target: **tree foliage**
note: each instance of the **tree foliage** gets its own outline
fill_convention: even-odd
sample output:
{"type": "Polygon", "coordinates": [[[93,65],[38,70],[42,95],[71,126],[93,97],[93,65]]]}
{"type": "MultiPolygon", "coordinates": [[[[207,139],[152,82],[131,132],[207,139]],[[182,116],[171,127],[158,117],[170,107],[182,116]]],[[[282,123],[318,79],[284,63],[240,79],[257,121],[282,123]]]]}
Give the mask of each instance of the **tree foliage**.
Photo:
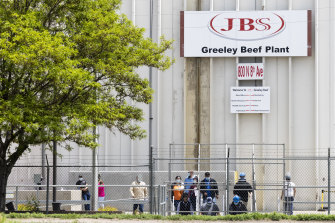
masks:
{"type": "Polygon", "coordinates": [[[0,21],[0,117],[1,145],[15,142],[20,146],[21,144],[32,145],[53,140],[62,141],[72,141],[84,146],[95,148],[91,127],[99,125],[117,129],[133,138],[144,136],[144,131],[137,125],[131,125],[132,121],[143,121],[143,115],[141,109],[128,104],[129,99],[137,102],[146,103],[151,102],[152,90],[149,86],[148,80],[142,78],[136,73],[135,69],[142,66],[150,66],[164,70],[170,66],[171,60],[163,54],[171,45],[170,41],[162,40],[159,46],[148,38],[144,38],[144,29],[136,27],[125,16],[118,13],[121,0],[21,0],[1,2],[0,21]]]}
{"type": "Polygon", "coordinates": [[[152,99],[152,90],[147,79],[142,79],[135,69],[142,66],[151,66],[165,71],[172,63],[171,59],[165,56],[164,52],[171,47],[171,42],[162,38],[159,45],[144,36],[144,29],[137,27],[124,15],[118,13],[121,0],[2,0],[0,4],[0,161],[0,168],[6,168],[6,174],[0,177],[8,178],[11,168],[22,154],[32,145],[50,142],[54,140],[61,142],[74,142],[80,145],[93,148],[97,147],[92,132],[92,126],[105,126],[111,129],[117,129],[132,138],[140,138],[145,136],[145,132],[136,123],[143,120],[143,113],[141,109],[128,103],[130,101],[142,103],[150,103],[152,99]],[[16,149],[10,149],[13,144],[16,149]]]}

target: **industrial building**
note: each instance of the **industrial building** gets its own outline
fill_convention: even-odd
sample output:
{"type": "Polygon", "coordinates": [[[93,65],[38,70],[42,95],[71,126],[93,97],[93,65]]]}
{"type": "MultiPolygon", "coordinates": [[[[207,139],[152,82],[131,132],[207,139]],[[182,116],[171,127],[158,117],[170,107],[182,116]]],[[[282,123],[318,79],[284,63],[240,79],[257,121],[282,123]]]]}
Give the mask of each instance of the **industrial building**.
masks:
{"type": "MultiPolygon", "coordinates": [[[[122,0],[121,11],[138,26],[146,28],[146,35],[158,43],[161,35],[174,40],[173,48],[166,53],[176,61],[168,70],[162,72],[155,69],[139,68],[138,72],[147,79],[152,71],[152,87],[155,91],[151,114],[149,114],[149,105],[137,105],[144,109],[146,120],[141,124],[150,136],[142,140],[132,140],[116,131],[112,132],[102,127],[98,128],[100,147],[98,151],[98,165],[125,165],[134,166],[148,163],[149,149],[152,144],[157,157],[168,158],[171,147],[176,148],[181,158],[198,158],[200,153],[202,158],[226,157],[226,144],[232,145],[230,151],[233,157],[252,157],[253,144],[259,144],[255,149],[256,156],[277,158],[288,157],[314,157],[327,155],[327,148],[335,148],[335,78],[334,74],[335,64],[335,2],[330,0],[154,0],[122,0]],[[182,145],[203,143],[201,153],[194,146],[182,145]],[[245,101],[243,92],[252,92],[245,101]],[[150,115],[153,127],[149,129],[150,115]]],[[[317,161],[304,163],[291,161],[286,163],[285,171],[289,171],[297,185],[319,185],[327,176],[326,169],[317,161]]],[[[92,165],[92,151],[86,148],[78,148],[68,151],[59,146],[58,151],[63,157],[58,159],[58,165],[92,165]]],[[[260,165],[256,167],[258,182],[279,183],[282,179],[282,166],[270,167],[260,165]]],[[[18,164],[42,164],[42,150],[37,148],[22,158],[18,164]]],[[[183,171],[190,169],[219,172],[221,166],[213,166],[208,162],[200,167],[197,162],[178,166],[183,171]]],[[[304,191],[310,194],[308,199],[303,198],[303,193],[298,194],[297,199],[312,201],[320,200],[320,192],[317,188],[304,191]]],[[[275,204],[267,204],[264,197],[270,196],[271,192],[258,193],[260,210],[269,207],[274,208],[275,204]]],[[[32,173],[18,172],[13,169],[12,182],[19,182],[32,173]]],[[[248,173],[250,166],[236,164],[231,171],[244,171],[248,173]]],[[[162,163],[156,167],[158,171],[167,171],[167,163],[162,163]]],[[[137,169],[131,168],[121,170],[133,171],[137,169]]],[[[316,206],[306,206],[312,209],[316,206]]]]}

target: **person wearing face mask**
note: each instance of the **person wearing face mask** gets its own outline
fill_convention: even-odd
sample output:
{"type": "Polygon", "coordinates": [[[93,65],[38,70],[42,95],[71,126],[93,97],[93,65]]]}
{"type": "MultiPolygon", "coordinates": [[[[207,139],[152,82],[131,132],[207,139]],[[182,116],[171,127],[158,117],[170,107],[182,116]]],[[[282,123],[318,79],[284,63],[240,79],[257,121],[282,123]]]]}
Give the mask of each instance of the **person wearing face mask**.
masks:
{"type": "Polygon", "coordinates": [[[239,196],[242,203],[247,207],[248,207],[248,202],[249,194],[251,194],[253,190],[252,186],[245,180],[246,174],[243,172],[240,173],[240,178],[236,184],[235,184],[233,192],[234,195],[238,195],[239,196]]]}
{"type": "Polygon", "coordinates": [[[191,169],[188,173],[187,179],[186,177],[184,181],[185,193],[189,193],[188,189],[190,188],[193,183],[194,173],[191,169]]]}
{"type": "MultiPolygon", "coordinates": [[[[147,188],[145,182],[141,181],[141,176],[136,176],[136,179],[133,183],[132,181],[132,186],[130,189],[130,191],[132,198],[140,200],[144,200],[147,196],[148,195],[147,188]]],[[[140,204],[134,204],[133,207],[133,214],[136,214],[137,208],[139,208],[139,213],[142,214],[143,212],[144,204],[142,203],[140,204]]]]}
{"type": "Polygon", "coordinates": [[[178,206],[178,205],[180,202],[181,201],[184,190],[184,186],[182,184],[181,178],[180,176],[176,176],[175,181],[175,183],[173,183],[172,188],[172,199],[174,199],[174,205],[176,211],[178,206]]]}
{"type": "Polygon", "coordinates": [[[193,179],[193,183],[190,187],[189,189],[188,196],[194,210],[195,212],[197,209],[197,202],[198,204],[197,200],[199,196],[198,183],[198,178],[196,175],[193,179]]]}
{"type": "MultiPolygon", "coordinates": [[[[79,188],[82,192],[82,199],[85,200],[90,200],[90,196],[91,196],[89,192],[88,187],[79,187],[79,188]]],[[[82,176],[83,175],[79,175],[79,178],[77,182],[76,181],[76,185],[87,185],[87,183],[82,176]]],[[[84,204],[85,211],[86,210],[90,210],[90,204],[84,204]]]]}
{"type": "Polygon", "coordinates": [[[210,173],[208,172],[205,173],[205,178],[201,181],[200,185],[200,191],[203,197],[203,201],[205,204],[207,197],[211,197],[214,203],[216,202],[216,199],[218,199],[219,193],[217,184],[216,180],[210,177],[210,173]]]}

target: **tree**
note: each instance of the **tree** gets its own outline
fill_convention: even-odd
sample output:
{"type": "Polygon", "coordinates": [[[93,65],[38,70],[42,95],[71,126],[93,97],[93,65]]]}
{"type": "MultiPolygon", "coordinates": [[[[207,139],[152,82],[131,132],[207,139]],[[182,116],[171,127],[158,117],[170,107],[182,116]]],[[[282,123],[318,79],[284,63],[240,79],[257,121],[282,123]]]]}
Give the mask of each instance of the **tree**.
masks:
{"type": "Polygon", "coordinates": [[[144,36],[144,29],[135,26],[125,16],[118,13],[121,0],[9,0],[0,2],[0,162],[0,211],[5,211],[5,196],[8,177],[14,165],[24,152],[29,151],[32,146],[44,143],[48,144],[54,140],[61,142],[70,149],[70,142],[74,142],[81,146],[96,148],[95,136],[92,131],[92,127],[99,126],[105,126],[111,129],[117,129],[132,138],[145,138],[145,133],[137,123],[143,120],[143,110],[126,102],[133,101],[143,103],[150,103],[152,99],[152,90],[147,79],[141,78],[136,72],[136,68],[143,66],[151,66],[165,71],[172,63],[171,59],[165,56],[164,52],[171,47],[172,42],[161,38],[160,46],[144,36]]]}

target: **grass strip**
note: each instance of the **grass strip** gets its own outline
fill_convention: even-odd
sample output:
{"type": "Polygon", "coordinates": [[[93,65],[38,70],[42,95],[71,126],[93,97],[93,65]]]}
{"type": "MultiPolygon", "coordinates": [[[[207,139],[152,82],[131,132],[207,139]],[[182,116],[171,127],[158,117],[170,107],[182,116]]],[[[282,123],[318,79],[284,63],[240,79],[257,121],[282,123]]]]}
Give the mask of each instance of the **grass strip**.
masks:
{"type": "Polygon", "coordinates": [[[185,216],[179,215],[166,216],[146,214],[139,215],[125,214],[108,214],[104,213],[94,214],[50,214],[48,215],[40,213],[15,213],[5,214],[1,213],[0,218],[0,223],[4,222],[3,218],[4,219],[11,219],[34,218],[48,218],[71,219],[78,219],[82,218],[97,219],[121,219],[155,220],[187,221],[192,221],[196,220],[203,221],[215,221],[219,220],[224,221],[237,221],[260,220],[267,220],[278,221],[282,220],[305,221],[335,221],[335,215],[311,214],[301,214],[289,216],[281,213],[274,212],[272,213],[252,213],[237,215],[214,216],[194,215],[189,215],[185,216]]]}

